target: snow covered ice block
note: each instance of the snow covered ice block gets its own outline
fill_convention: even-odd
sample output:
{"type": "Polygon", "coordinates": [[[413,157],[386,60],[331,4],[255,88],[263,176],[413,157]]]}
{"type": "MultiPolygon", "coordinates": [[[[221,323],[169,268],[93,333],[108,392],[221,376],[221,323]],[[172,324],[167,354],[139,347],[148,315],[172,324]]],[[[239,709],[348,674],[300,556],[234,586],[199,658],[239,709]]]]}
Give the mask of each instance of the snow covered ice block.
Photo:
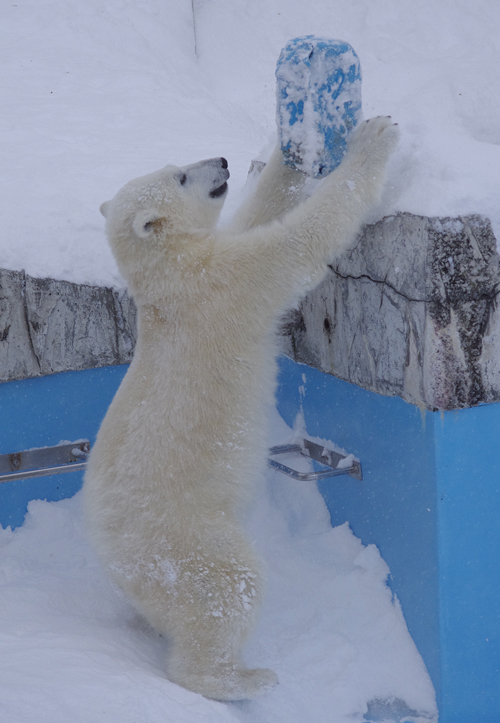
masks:
{"type": "Polygon", "coordinates": [[[339,165],[346,151],[346,139],[349,132],[361,118],[361,70],[358,56],[347,42],[316,37],[311,35],[290,40],[281,52],[276,68],[277,88],[277,122],[279,139],[286,164],[303,171],[314,177],[323,177],[339,165]]]}

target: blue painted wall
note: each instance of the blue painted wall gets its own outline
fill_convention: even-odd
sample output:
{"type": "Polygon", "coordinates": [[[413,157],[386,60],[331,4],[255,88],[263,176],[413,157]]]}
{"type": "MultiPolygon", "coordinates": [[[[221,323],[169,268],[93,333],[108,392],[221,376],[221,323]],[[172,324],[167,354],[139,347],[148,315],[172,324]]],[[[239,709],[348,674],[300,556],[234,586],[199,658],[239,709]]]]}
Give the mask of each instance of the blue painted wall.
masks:
{"type": "Polygon", "coordinates": [[[440,575],[440,636],[442,660],[442,708],[446,713],[441,723],[497,723],[500,719],[500,404],[494,404],[435,416],[436,464],[436,490],[438,502],[438,520],[440,575]]]}
{"type": "MultiPolygon", "coordinates": [[[[84,438],[94,441],[102,419],[127,369],[127,364],[77,372],[69,372],[20,381],[0,383],[0,454],[12,453],[35,447],[52,446],[64,440],[71,442],[84,438]]],[[[28,503],[31,499],[45,499],[53,501],[74,495],[81,488],[83,472],[75,472],[55,476],[9,482],[0,484],[0,525],[16,527],[23,523],[28,503]]]]}

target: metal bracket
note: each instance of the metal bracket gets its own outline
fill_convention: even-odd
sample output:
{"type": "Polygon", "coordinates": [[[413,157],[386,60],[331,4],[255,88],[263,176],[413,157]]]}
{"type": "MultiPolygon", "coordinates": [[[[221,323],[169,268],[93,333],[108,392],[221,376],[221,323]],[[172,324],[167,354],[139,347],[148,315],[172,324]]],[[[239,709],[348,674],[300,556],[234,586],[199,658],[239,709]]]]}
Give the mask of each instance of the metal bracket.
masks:
{"type": "Polygon", "coordinates": [[[303,481],[317,480],[342,475],[348,475],[358,480],[363,480],[361,465],[360,461],[354,460],[350,466],[344,467],[337,466],[347,457],[305,438],[300,443],[275,446],[268,449],[271,456],[289,453],[299,453],[321,464],[327,468],[316,472],[304,473],[300,472],[268,457],[268,465],[295,479],[303,481]]]}
{"type": "Polygon", "coordinates": [[[82,470],[86,468],[86,461],[90,448],[89,440],[81,440],[77,442],[61,444],[51,447],[38,448],[10,454],[0,455],[0,483],[16,480],[32,478],[82,470]]]}
{"type": "MultiPolygon", "coordinates": [[[[304,438],[300,444],[290,444],[271,447],[269,451],[268,465],[298,480],[308,481],[343,475],[348,475],[359,480],[363,480],[360,461],[354,460],[350,466],[339,467],[339,463],[346,458],[346,456],[304,438]],[[324,469],[314,472],[303,473],[289,467],[270,457],[286,453],[299,453],[323,465],[324,469]]],[[[81,440],[77,442],[61,444],[51,447],[37,448],[16,453],[0,455],[0,483],[17,480],[33,478],[83,470],[86,468],[86,461],[91,448],[88,440],[81,440]]]]}

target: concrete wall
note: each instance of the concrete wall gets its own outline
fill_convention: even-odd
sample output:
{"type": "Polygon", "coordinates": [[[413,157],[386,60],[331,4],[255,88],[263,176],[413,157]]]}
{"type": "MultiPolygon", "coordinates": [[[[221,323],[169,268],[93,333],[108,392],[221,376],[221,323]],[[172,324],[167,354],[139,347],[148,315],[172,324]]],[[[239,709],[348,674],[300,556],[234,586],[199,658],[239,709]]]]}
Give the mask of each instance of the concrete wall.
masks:
{"type": "Polygon", "coordinates": [[[362,387],[389,396],[398,396],[423,408],[447,410],[500,400],[500,315],[496,302],[500,287],[500,260],[490,223],[482,217],[428,218],[399,213],[366,228],[355,247],[330,268],[328,276],[287,319],[283,329],[284,350],[290,357],[362,387]]]}
{"type": "Polygon", "coordinates": [[[131,362],[136,339],[136,310],[133,302],[126,293],[107,288],[76,284],[65,281],[33,278],[23,272],[0,269],[0,382],[48,375],[64,371],[88,369],[131,362]]]}

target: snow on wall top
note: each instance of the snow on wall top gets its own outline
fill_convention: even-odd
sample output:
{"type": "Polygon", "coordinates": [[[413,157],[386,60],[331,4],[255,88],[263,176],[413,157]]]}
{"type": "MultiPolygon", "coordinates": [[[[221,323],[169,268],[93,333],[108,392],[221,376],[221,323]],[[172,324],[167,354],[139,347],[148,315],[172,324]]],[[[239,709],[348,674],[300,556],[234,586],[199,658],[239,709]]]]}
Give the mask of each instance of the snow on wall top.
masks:
{"type": "Polygon", "coordinates": [[[390,114],[400,124],[403,139],[392,169],[381,215],[399,210],[431,216],[451,216],[478,213],[488,216],[500,238],[500,124],[500,77],[496,71],[499,48],[500,5],[494,0],[453,0],[391,3],[381,0],[346,3],[339,0],[232,0],[196,0],[192,3],[166,3],[162,0],[72,0],[36,3],[21,0],[0,8],[0,55],[3,71],[0,93],[2,112],[0,167],[3,171],[0,201],[4,229],[0,246],[0,267],[84,283],[124,286],[106,244],[99,206],[129,180],[170,163],[181,165],[217,155],[228,157],[232,179],[226,214],[230,214],[241,194],[248,167],[275,130],[275,66],[281,50],[290,38],[309,34],[346,40],[357,50],[363,69],[363,116],[390,114]]]}

